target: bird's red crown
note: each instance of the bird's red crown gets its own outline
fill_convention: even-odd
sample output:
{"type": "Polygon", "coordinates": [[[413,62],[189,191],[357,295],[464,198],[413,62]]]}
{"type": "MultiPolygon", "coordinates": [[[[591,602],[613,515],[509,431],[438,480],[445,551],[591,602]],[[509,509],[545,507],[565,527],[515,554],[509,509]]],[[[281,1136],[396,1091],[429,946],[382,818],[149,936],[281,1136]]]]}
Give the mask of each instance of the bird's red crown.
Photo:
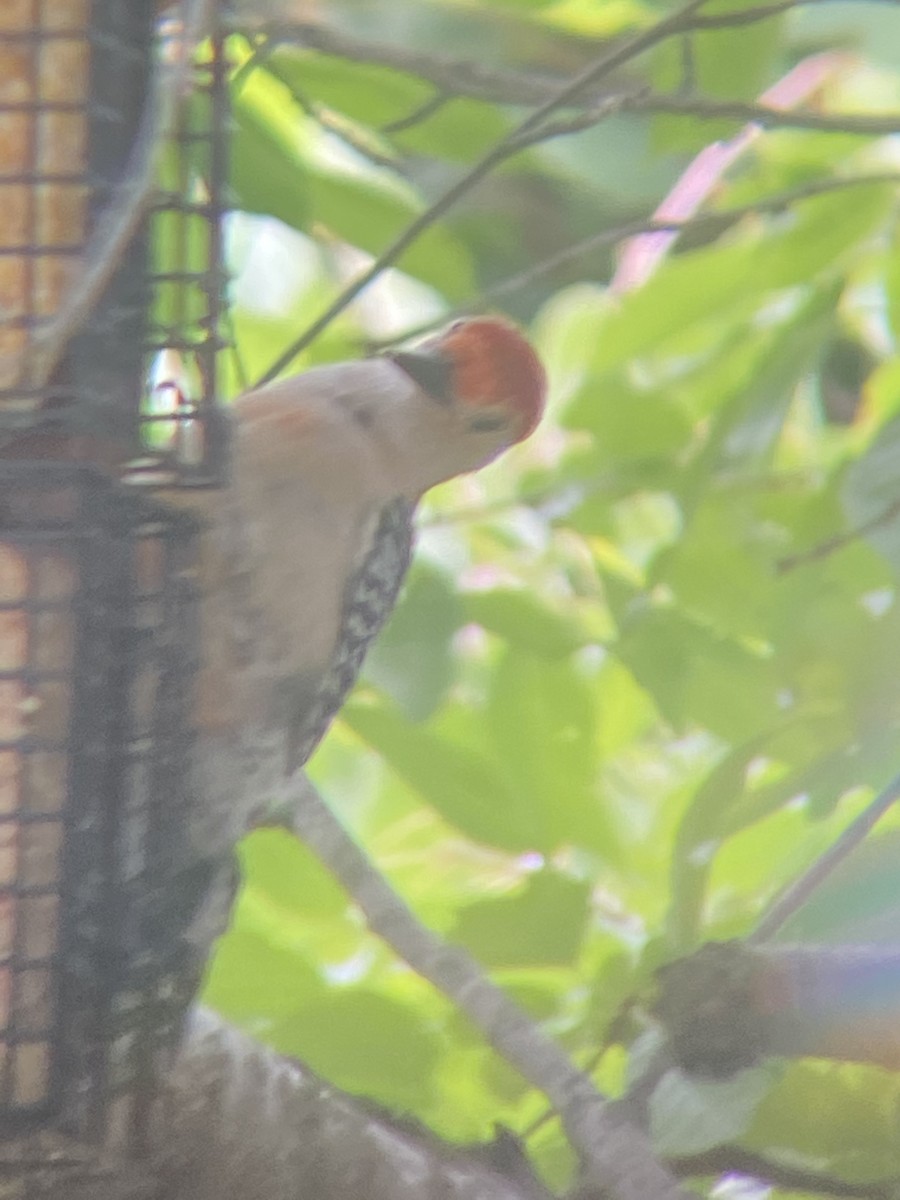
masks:
{"type": "Polygon", "coordinates": [[[456,322],[447,329],[440,339],[440,350],[453,361],[454,393],[463,403],[479,407],[499,407],[513,410],[518,418],[515,441],[521,441],[534,430],[543,412],[546,394],[546,374],[536,352],[518,329],[504,320],[494,317],[480,317],[456,322]]]}

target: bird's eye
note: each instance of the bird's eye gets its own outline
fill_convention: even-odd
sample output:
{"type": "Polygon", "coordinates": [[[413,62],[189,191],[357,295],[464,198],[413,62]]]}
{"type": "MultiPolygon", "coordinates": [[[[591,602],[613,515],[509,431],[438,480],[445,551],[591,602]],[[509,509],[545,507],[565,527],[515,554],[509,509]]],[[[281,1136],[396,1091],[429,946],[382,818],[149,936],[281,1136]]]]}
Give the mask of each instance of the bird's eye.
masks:
{"type": "Polygon", "coordinates": [[[353,419],[361,428],[370,428],[373,422],[373,413],[370,407],[363,406],[351,409],[353,419]]]}
{"type": "Polygon", "coordinates": [[[485,414],[473,418],[470,423],[470,427],[473,431],[482,432],[496,431],[505,427],[507,423],[507,419],[505,415],[497,414],[485,414]]]}

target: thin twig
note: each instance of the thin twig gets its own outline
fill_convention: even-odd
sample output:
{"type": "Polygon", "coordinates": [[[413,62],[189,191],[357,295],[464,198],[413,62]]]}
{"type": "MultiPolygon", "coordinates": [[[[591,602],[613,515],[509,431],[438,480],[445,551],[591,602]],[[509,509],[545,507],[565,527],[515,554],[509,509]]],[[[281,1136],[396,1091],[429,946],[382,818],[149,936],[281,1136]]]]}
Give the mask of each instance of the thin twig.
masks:
{"type": "Polygon", "coordinates": [[[809,182],[774,194],[761,200],[737,206],[727,207],[683,220],[648,220],[628,223],[603,231],[566,248],[486,290],[480,298],[482,302],[489,302],[521,289],[547,273],[571,262],[580,260],[589,253],[611,243],[645,234],[664,233],[682,234],[686,232],[703,235],[751,216],[784,212],[793,205],[817,197],[850,188],[900,183],[900,172],[884,172],[851,177],[809,182]]]}
{"type": "MultiPolygon", "coordinates": [[[[734,136],[707,144],[690,162],[654,212],[654,218],[664,220],[686,220],[694,215],[729,168],[742,157],[764,131],[757,122],[748,122],[734,136]]],[[[758,97],[758,102],[774,109],[792,109],[822,87],[844,62],[844,56],[832,53],[809,56],[796,65],[758,97]]],[[[677,234],[656,233],[633,238],[621,249],[618,265],[610,285],[611,292],[620,294],[638,287],[648,279],[674,242],[677,234]]]]}
{"type": "Polygon", "coordinates": [[[548,122],[537,129],[530,129],[516,135],[518,149],[558,137],[581,132],[606,119],[611,110],[620,112],[683,115],[706,121],[730,120],[753,123],[765,129],[778,128],[797,128],[820,132],[841,133],[862,136],[887,136],[900,132],[900,112],[891,112],[874,116],[850,114],[824,114],[798,110],[783,111],[761,104],[710,100],[702,97],[677,94],[661,94],[642,89],[607,98],[594,107],[570,117],[548,122]]]}
{"type": "Polygon", "coordinates": [[[382,125],[380,130],[383,134],[388,135],[399,133],[425,121],[442,109],[453,97],[445,91],[439,89],[433,96],[415,108],[406,116],[382,125]]]}
{"type": "Polygon", "coordinates": [[[451,318],[481,310],[528,286],[550,273],[573,262],[581,262],[591,253],[606,246],[643,235],[692,233],[703,236],[750,216],[780,213],[805,200],[851,188],[900,183],[900,172],[878,172],[854,177],[840,177],[810,182],[775,193],[763,199],[742,205],[723,208],[683,220],[662,220],[651,218],[626,222],[601,231],[564,248],[484,290],[471,300],[450,310],[431,320],[386,338],[368,342],[370,350],[378,351],[427,332],[451,318]]]}
{"type": "Polygon", "coordinates": [[[297,87],[296,82],[279,69],[277,64],[269,62],[268,71],[273,77],[283,84],[303,111],[325,131],[341,141],[356,153],[377,166],[400,174],[398,158],[377,148],[374,137],[365,138],[357,132],[357,126],[342,114],[314,100],[297,87]]]}
{"type": "MultiPolygon", "coordinates": [[[[693,18],[689,27],[691,31],[723,29],[754,23],[781,15],[794,8],[802,6],[811,6],[827,2],[827,0],[776,0],[775,3],[748,8],[706,17],[699,15],[693,18]]],[[[890,4],[894,0],[885,0],[890,4]]]]}
{"type": "MultiPolygon", "coordinates": [[[[626,1019],[635,1007],[636,999],[635,995],[629,995],[621,1003],[618,1010],[610,1022],[603,1042],[596,1046],[580,1069],[585,1074],[590,1076],[599,1066],[603,1058],[612,1045],[618,1040],[616,1030],[626,1019]]],[[[517,1134],[520,1141],[524,1143],[530,1140],[549,1122],[556,1116],[555,1109],[548,1107],[517,1134]]]]}
{"type": "Polygon", "coordinates": [[[865,838],[876,824],[900,798],[900,776],[898,774],[850,824],[827,851],[816,860],[804,874],[787,886],[769,907],[748,939],[750,945],[765,941],[775,935],[794,914],[865,838]]]}
{"type": "Polygon", "coordinates": [[[322,24],[313,23],[278,24],[266,28],[261,32],[266,41],[258,45],[257,54],[269,56],[279,45],[295,45],[345,60],[381,66],[415,76],[430,83],[447,97],[465,97],[486,102],[527,106],[546,102],[559,90],[561,80],[553,76],[486,66],[476,62],[439,53],[416,50],[396,43],[374,42],[322,24]]]}
{"type": "Polygon", "coordinates": [[[729,119],[744,122],[754,122],[766,128],[799,128],[817,131],[844,133],[862,136],[887,136],[900,131],[900,112],[889,112],[877,115],[833,114],[791,110],[783,111],[769,105],[728,101],[714,101],[695,96],[667,95],[646,92],[636,95],[624,105],[628,111],[681,114],[704,120],[729,119]]]}
{"type": "MultiPolygon", "coordinates": [[[[826,852],[820,856],[801,876],[786,887],[770,905],[746,941],[750,946],[770,941],[788,921],[865,839],[878,822],[900,798],[900,775],[897,775],[849,825],[826,852]]],[[[656,1086],[673,1064],[667,1047],[663,1045],[652,1058],[644,1072],[621,1099],[615,1102],[632,1121],[641,1121],[648,1100],[656,1086]]],[[[685,1167],[682,1173],[697,1173],[685,1167]]],[[[738,1165],[729,1169],[741,1170],[738,1165]]]]}
{"type": "Polygon", "coordinates": [[[679,49],[680,55],[680,75],[678,89],[682,94],[693,94],[696,89],[696,69],[695,40],[690,33],[686,33],[681,36],[679,49]]]}
{"type": "Polygon", "coordinates": [[[781,558],[776,565],[778,573],[786,573],[798,567],[825,558],[895,520],[900,514],[900,497],[873,517],[849,530],[831,537],[806,550],[781,558]]]}
{"type": "Polygon", "coordinates": [[[722,1145],[700,1153],[671,1160],[672,1166],[681,1177],[733,1174],[741,1175],[786,1192],[795,1192],[807,1195],[844,1197],[862,1200],[893,1200],[898,1194],[898,1178],[858,1183],[773,1160],[740,1146],[722,1145]]]}
{"type": "Polygon", "coordinates": [[[430,981],[470,1019],[499,1053],[552,1101],[571,1142],[585,1164],[591,1182],[603,1186],[605,1194],[620,1200],[685,1200],[685,1195],[655,1159],[645,1134],[608,1105],[594,1085],[501,989],[490,982],[467,952],[448,945],[421,924],[352,839],[301,771],[290,780],[289,819],[295,832],[333,874],[360,907],[372,932],[379,936],[422,977],[430,981]]]}
{"type": "Polygon", "coordinates": [[[508,135],[502,139],[436,201],[408,225],[398,238],[379,255],[369,268],[352,281],[326,309],[288,348],[270,367],[258,381],[257,386],[272,380],[335,319],[376,278],[396,261],[413,243],[463,196],[469,192],[498,165],[519,150],[517,139],[540,127],[551,113],[566,106],[586,89],[616,68],[679,31],[685,21],[707,0],[690,0],[681,9],[602,56],[537,108],[508,135]]]}
{"type": "Polygon", "coordinates": [[[556,137],[584,131],[606,120],[611,116],[626,111],[632,111],[634,104],[639,98],[648,94],[648,89],[642,87],[637,90],[616,93],[608,96],[585,111],[574,116],[550,122],[543,122],[535,128],[515,131],[509,135],[509,142],[515,153],[556,137]]]}
{"type": "MultiPolygon", "coordinates": [[[[544,103],[554,96],[562,82],[558,77],[545,73],[496,67],[436,52],[418,50],[398,44],[358,38],[342,30],[314,22],[278,22],[264,27],[253,34],[260,57],[245,65],[251,68],[280,45],[296,45],[341,59],[385,67],[428,81],[448,97],[464,97],[486,102],[527,106],[544,103]]],[[[693,15],[682,22],[678,32],[688,33],[741,26],[778,16],[791,9],[830,3],[834,0],[776,0],[775,3],[709,16],[693,15]]],[[[581,100],[599,99],[596,93],[587,88],[581,100]]],[[[897,0],[882,0],[892,5],[897,0]]]]}
{"type": "MultiPolygon", "coordinates": [[[[288,348],[259,380],[258,385],[273,379],[386,268],[394,264],[410,245],[502,161],[529,145],[547,138],[579,131],[618,111],[677,112],[707,119],[731,118],[751,123],[759,127],[783,126],[881,136],[900,129],[900,113],[874,117],[782,111],[764,104],[744,104],[708,101],[696,97],[660,96],[643,90],[609,97],[589,112],[556,122],[548,122],[545,118],[623,61],[647,49],[647,38],[657,42],[677,31],[685,10],[676,15],[594,64],[560,92],[533,111],[530,116],[491,149],[473,168],[409,225],[397,239],[362,274],[352,281],[316,321],[288,348]]],[[[700,5],[704,0],[691,0],[700,5]]]]}

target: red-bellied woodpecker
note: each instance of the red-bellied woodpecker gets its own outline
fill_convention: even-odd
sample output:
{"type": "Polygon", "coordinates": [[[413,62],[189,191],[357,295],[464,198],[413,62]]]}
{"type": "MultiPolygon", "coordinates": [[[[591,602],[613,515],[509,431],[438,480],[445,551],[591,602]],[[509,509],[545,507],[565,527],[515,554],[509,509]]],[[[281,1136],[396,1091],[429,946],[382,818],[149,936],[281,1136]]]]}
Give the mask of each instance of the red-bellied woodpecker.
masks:
{"type": "Polygon", "coordinates": [[[374,359],[320,367],[243,395],[232,407],[230,487],[214,499],[215,514],[205,539],[201,669],[198,703],[199,746],[197,783],[205,816],[198,840],[217,857],[241,835],[253,815],[277,807],[287,779],[305,762],[334,718],[356,677],[367,648],[391,612],[409,562],[413,513],[420,496],[435,484],[483,466],[532,432],[543,410],[545,373],[533,349],[514,327],[494,317],[458,321],[409,350],[374,359]]]}
{"type": "Polygon", "coordinates": [[[233,406],[231,484],[212,535],[221,561],[206,604],[200,691],[200,725],[207,734],[252,745],[258,787],[271,787],[306,761],[334,717],[356,677],[369,644],[392,611],[410,556],[413,510],[421,495],[434,484],[484,465],[533,431],[543,409],[546,377],[535,353],[517,329],[494,317],[458,321],[411,349],[380,358],[320,367],[244,395],[233,406]]]}

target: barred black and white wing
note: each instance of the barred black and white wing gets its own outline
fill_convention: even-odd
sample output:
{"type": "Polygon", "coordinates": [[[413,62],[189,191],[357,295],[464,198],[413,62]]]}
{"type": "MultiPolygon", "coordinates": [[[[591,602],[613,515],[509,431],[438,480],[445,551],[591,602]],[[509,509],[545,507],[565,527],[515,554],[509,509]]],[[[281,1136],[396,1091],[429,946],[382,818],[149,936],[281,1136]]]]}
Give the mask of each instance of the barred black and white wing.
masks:
{"type": "Polygon", "coordinates": [[[313,695],[305,705],[290,736],[288,755],[288,771],[293,772],[307,761],[344,703],[357,678],[369,648],[393,610],[410,562],[413,539],[413,505],[403,498],[395,498],[382,509],[369,546],[345,590],[342,616],[333,656],[313,695]]]}

